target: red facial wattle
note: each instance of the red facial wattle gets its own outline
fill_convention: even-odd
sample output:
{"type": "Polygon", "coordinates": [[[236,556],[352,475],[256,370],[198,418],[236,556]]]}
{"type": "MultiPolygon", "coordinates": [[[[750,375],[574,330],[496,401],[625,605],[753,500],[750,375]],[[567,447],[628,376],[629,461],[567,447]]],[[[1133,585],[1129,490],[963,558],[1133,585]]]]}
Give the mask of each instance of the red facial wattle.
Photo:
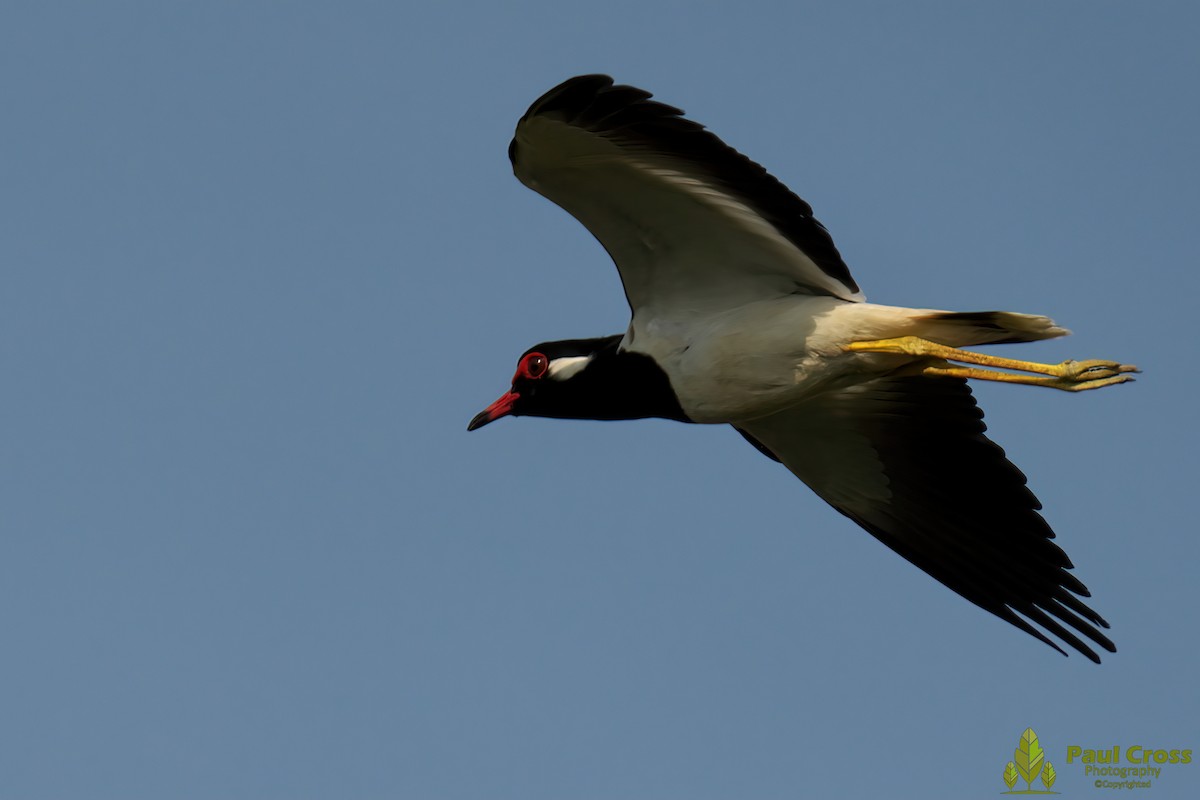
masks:
{"type": "Polygon", "coordinates": [[[531,352],[522,357],[513,379],[514,386],[519,379],[534,380],[542,378],[547,372],[549,365],[549,359],[543,354],[536,352],[531,352]]]}
{"type": "Polygon", "coordinates": [[[547,374],[549,366],[549,359],[541,353],[531,352],[522,357],[512,381],[513,389],[503,395],[473,418],[468,426],[468,431],[473,431],[502,417],[512,414],[514,404],[521,398],[516,389],[517,384],[522,381],[538,380],[547,374]]]}

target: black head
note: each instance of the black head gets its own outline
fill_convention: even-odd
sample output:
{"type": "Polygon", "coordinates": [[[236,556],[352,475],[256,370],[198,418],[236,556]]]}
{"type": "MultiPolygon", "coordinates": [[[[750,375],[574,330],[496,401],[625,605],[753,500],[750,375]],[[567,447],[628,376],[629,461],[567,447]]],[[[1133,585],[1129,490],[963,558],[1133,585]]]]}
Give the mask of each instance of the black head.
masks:
{"type": "Polygon", "coordinates": [[[687,421],[666,375],[649,356],[617,350],[622,335],[608,337],[542,343],[529,349],[520,357],[510,390],[472,419],[467,430],[474,430],[504,416],[535,416],[559,418],[608,420],[659,417],[687,421]]]}

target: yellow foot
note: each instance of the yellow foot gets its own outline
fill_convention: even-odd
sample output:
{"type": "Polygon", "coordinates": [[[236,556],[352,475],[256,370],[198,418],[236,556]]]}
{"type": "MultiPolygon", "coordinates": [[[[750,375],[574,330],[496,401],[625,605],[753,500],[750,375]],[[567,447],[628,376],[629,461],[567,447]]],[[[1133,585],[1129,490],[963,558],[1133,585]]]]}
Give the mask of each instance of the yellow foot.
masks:
{"type": "Polygon", "coordinates": [[[1127,370],[1120,374],[1113,374],[1103,377],[1061,377],[1001,372],[972,367],[942,367],[928,366],[920,369],[921,374],[958,377],[1028,385],[1040,386],[1074,392],[1090,390],[1135,380],[1128,372],[1137,370],[1127,370]]]}
{"type": "Polygon", "coordinates": [[[907,336],[890,339],[856,342],[845,345],[845,349],[850,352],[886,353],[935,358],[951,361],[995,368],[1036,373],[1036,375],[1022,375],[974,367],[926,366],[921,370],[923,374],[952,376],[1049,387],[1066,391],[1082,391],[1132,381],[1132,374],[1141,371],[1135,366],[1107,360],[1065,361],[1059,364],[1046,364],[1003,358],[950,347],[916,337],[907,336]]]}

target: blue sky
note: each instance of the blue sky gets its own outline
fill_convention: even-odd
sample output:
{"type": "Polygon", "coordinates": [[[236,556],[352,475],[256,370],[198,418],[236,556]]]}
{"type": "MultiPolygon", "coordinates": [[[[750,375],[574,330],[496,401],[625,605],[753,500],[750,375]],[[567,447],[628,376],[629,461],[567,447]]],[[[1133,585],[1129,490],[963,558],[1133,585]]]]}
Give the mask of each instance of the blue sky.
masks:
{"type": "MultiPolygon", "coordinates": [[[[1022,730],[1036,729],[1066,797],[1104,796],[1066,755],[1067,746],[1199,748],[1196,493],[1196,332],[1200,13],[1189,3],[442,3],[118,3],[8,5],[0,13],[0,352],[4,454],[0,461],[0,796],[30,798],[598,798],[993,797],[1022,730]],[[628,319],[618,279],[600,246],[567,215],[513,180],[504,153],[516,120],[540,93],[572,74],[600,71],[653,91],[762,164],[813,205],[872,301],[967,310],[994,308],[1049,314],[1077,335],[1006,352],[1043,361],[1108,356],[1143,366],[1138,383],[1082,396],[1007,386],[976,387],[993,435],[1027,474],[1121,651],[1100,666],[1059,655],[953,595],[846,521],[729,430],[654,421],[616,424],[510,419],[468,435],[466,421],[506,388],[517,356],[535,341],[619,333],[628,319]]],[[[1166,769],[1147,796],[1196,797],[1200,765],[1166,769]]]]}

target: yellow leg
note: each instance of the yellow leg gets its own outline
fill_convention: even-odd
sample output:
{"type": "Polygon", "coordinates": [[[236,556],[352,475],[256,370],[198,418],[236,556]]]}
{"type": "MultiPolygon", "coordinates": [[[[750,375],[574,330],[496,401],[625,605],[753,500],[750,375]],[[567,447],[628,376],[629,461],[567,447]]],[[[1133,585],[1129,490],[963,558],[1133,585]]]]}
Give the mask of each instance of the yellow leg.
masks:
{"type": "Polygon", "coordinates": [[[1067,361],[1054,365],[1003,358],[950,347],[916,337],[906,336],[892,339],[856,342],[845,345],[846,351],[855,352],[886,353],[935,358],[982,366],[1036,373],[1045,377],[1007,373],[987,369],[928,366],[922,370],[923,374],[952,376],[1049,387],[1069,391],[1088,390],[1133,380],[1129,373],[1140,372],[1135,366],[1105,360],[1067,361]]]}
{"type": "Polygon", "coordinates": [[[1040,386],[1074,392],[1094,389],[1134,380],[1130,375],[1124,374],[1082,381],[1059,377],[1029,375],[1001,372],[969,367],[925,367],[919,371],[926,375],[949,376],[1009,383],[1040,386]]]}

